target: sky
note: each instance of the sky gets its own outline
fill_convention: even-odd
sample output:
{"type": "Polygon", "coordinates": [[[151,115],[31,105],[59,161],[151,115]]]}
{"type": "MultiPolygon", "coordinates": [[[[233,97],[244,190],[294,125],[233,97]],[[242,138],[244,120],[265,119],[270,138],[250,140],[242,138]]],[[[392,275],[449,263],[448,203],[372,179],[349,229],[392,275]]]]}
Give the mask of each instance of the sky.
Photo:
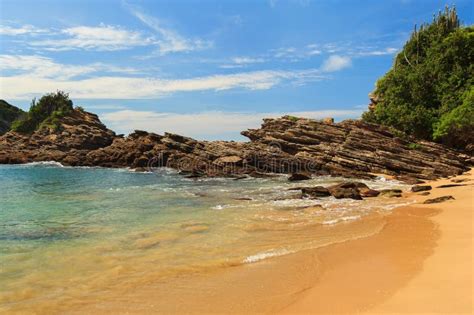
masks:
{"type": "MultiPolygon", "coordinates": [[[[415,24],[431,21],[433,15],[446,5],[444,1],[410,0],[360,1],[342,0],[244,0],[212,1],[182,0],[170,1],[124,0],[0,0],[0,98],[27,110],[32,98],[58,90],[68,92],[74,104],[96,113],[107,126],[117,132],[127,134],[135,129],[139,129],[161,133],[168,131],[200,139],[244,140],[239,131],[259,127],[264,117],[277,117],[285,114],[313,118],[333,117],[337,120],[359,117],[368,105],[368,94],[374,87],[376,80],[389,70],[396,55],[408,38],[415,24]]],[[[466,25],[473,25],[474,5],[470,0],[451,1],[449,5],[455,4],[461,19],[466,25]]]]}

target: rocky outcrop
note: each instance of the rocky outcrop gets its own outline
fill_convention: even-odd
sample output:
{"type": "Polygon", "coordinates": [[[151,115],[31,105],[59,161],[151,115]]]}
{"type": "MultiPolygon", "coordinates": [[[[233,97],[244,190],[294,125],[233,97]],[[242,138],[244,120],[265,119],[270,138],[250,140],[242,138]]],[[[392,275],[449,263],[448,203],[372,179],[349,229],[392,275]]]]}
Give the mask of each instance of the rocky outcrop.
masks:
{"type": "Polygon", "coordinates": [[[59,130],[53,130],[49,128],[42,128],[29,135],[19,133],[11,131],[0,137],[0,163],[24,163],[36,161],[56,161],[68,165],[87,165],[86,160],[86,155],[90,152],[97,149],[108,146],[112,143],[115,137],[115,133],[104,126],[95,114],[74,110],[71,114],[61,119],[61,124],[59,130]]]}
{"type": "Polygon", "coordinates": [[[289,164],[294,165],[295,160],[305,161],[304,165],[313,173],[360,177],[366,177],[370,173],[381,173],[399,177],[405,181],[411,179],[432,179],[459,174],[466,170],[470,157],[460,154],[441,145],[424,141],[407,140],[399,138],[386,128],[356,120],[347,120],[340,123],[330,124],[308,119],[300,119],[296,120],[283,117],[278,119],[265,119],[261,128],[249,130],[241,133],[251,139],[254,145],[259,144],[270,146],[288,156],[291,160],[289,164]],[[411,145],[416,142],[416,146],[411,145]]]}
{"type": "MultiPolygon", "coordinates": [[[[264,177],[271,173],[327,175],[364,178],[374,178],[378,174],[392,175],[404,181],[419,182],[419,179],[431,179],[459,174],[466,170],[470,158],[437,144],[426,142],[417,142],[416,149],[411,149],[410,142],[399,138],[383,127],[352,120],[337,123],[290,117],[265,119],[261,129],[251,129],[241,133],[249,138],[250,142],[218,141],[201,141],[170,133],[162,135],[137,130],[126,137],[118,136],[102,124],[96,115],[75,109],[71,114],[62,118],[59,130],[43,128],[28,136],[11,131],[0,137],[0,163],[19,163],[52,160],[68,165],[115,167],[129,167],[141,169],[165,166],[179,169],[181,173],[190,177],[209,176],[232,176],[240,179],[245,174],[257,177],[264,177]]],[[[375,194],[369,190],[361,191],[362,194],[375,194]]]]}

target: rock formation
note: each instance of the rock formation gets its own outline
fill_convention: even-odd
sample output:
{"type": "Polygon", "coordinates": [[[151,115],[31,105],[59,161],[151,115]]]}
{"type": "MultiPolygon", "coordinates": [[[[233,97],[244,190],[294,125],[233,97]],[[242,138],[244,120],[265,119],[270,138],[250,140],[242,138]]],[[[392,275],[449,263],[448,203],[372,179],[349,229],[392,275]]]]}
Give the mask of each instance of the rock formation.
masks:
{"type": "Polygon", "coordinates": [[[251,129],[241,133],[249,138],[250,142],[218,141],[198,141],[191,138],[169,133],[162,135],[137,130],[126,137],[117,135],[102,124],[96,115],[75,109],[71,114],[62,118],[59,130],[41,128],[29,136],[11,131],[0,137],[0,163],[21,163],[54,160],[66,165],[79,166],[128,167],[142,169],[165,166],[174,168],[191,177],[206,176],[230,176],[241,178],[244,174],[257,177],[272,173],[328,175],[364,178],[372,178],[377,174],[393,175],[407,182],[420,182],[416,179],[434,179],[440,177],[457,175],[467,170],[471,158],[437,144],[423,141],[416,141],[416,149],[409,145],[415,141],[398,138],[386,128],[353,120],[334,123],[286,116],[278,119],[265,119],[260,129],[251,129]]]}

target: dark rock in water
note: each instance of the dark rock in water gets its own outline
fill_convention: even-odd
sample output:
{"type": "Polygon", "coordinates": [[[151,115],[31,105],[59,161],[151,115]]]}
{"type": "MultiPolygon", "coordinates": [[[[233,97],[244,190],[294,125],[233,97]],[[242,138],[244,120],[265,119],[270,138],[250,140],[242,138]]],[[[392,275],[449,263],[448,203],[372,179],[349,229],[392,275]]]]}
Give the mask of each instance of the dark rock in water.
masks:
{"type": "Polygon", "coordinates": [[[302,173],[292,173],[288,179],[290,181],[298,181],[307,180],[311,179],[311,175],[310,174],[302,173]]]}
{"type": "Polygon", "coordinates": [[[362,198],[358,190],[351,188],[342,189],[338,188],[340,189],[332,189],[331,191],[331,195],[338,199],[347,198],[349,198],[357,200],[362,200],[362,198]]]}
{"type": "Polygon", "coordinates": [[[331,194],[327,188],[321,186],[318,186],[314,187],[306,187],[301,189],[303,196],[308,197],[326,197],[331,195],[331,194]]]}
{"type": "Polygon", "coordinates": [[[380,195],[380,196],[389,197],[395,197],[397,198],[402,197],[402,190],[398,189],[384,189],[379,191],[380,195]]]}
{"type": "Polygon", "coordinates": [[[430,192],[426,191],[424,192],[422,192],[417,195],[425,196],[430,195],[430,192]]]}
{"type": "Polygon", "coordinates": [[[193,172],[190,174],[185,176],[185,178],[191,179],[200,178],[204,176],[204,174],[195,172],[193,172]]]}
{"type": "Polygon", "coordinates": [[[358,200],[362,200],[358,187],[357,186],[361,183],[348,182],[347,183],[343,183],[335,185],[328,187],[328,189],[332,196],[333,196],[338,199],[347,198],[355,199],[358,200]]]}
{"type": "Polygon", "coordinates": [[[377,197],[380,193],[379,191],[371,189],[366,189],[368,190],[359,190],[360,193],[362,197],[377,197]]]}
{"type": "Polygon", "coordinates": [[[412,193],[413,192],[418,192],[431,190],[433,188],[429,185],[416,185],[411,188],[412,193]]]}
{"type": "Polygon", "coordinates": [[[443,185],[437,186],[437,188],[448,188],[453,187],[466,186],[466,184],[445,184],[443,185]]]}
{"type": "Polygon", "coordinates": [[[453,196],[449,195],[447,196],[443,196],[431,199],[428,199],[423,202],[423,204],[427,204],[440,203],[449,200],[455,200],[455,198],[453,196]]]}
{"type": "Polygon", "coordinates": [[[359,182],[355,182],[355,187],[359,192],[362,197],[377,197],[380,193],[379,191],[372,189],[369,188],[366,184],[359,182]]]}
{"type": "Polygon", "coordinates": [[[234,180],[239,180],[248,178],[248,176],[246,175],[243,175],[239,176],[233,177],[234,180]]]}

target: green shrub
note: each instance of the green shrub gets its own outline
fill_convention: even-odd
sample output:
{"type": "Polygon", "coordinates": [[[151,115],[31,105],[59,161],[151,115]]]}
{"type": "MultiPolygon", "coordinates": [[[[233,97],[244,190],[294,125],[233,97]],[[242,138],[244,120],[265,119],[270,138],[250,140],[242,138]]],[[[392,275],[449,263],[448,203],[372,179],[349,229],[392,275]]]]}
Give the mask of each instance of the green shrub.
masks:
{"type": "Polygon", "coordinates": [[[474,86],[469,91],[465,93],[462,105],[457,107],[441,116],[440,120],[435,124],[434,139],[445,143],[456,148],[463,148],[467,145],[474,142],[474,86]]]}
{"type": "Polygon", "coordinates": [[[12,123],[12,130],[23,133],[31,133],[42,127],[50,127],[55,130],[59,129],[60,123],[58,119],[70,113],[73,109],[73,103],[69,98],[69,96],[66,92],[58,91],[55,93],[47,94],[41,97],[37,103],[35,98],[31,104],[29,112],[24,117],[17,120],[12,123]]]}
{"type": "Polygon", "coordinates": [[[416,150],[422,148],[420,147],[422,146],[417,143],[409,143],[408,146],[409,149],[412,150],[416,150]]]}
{"type": "Polygon", "coordinates": [[[286,114],[285,118],[291,121],[295,122],[299,120],[299,118],[295,116],[287,115],[286,114]]]}

